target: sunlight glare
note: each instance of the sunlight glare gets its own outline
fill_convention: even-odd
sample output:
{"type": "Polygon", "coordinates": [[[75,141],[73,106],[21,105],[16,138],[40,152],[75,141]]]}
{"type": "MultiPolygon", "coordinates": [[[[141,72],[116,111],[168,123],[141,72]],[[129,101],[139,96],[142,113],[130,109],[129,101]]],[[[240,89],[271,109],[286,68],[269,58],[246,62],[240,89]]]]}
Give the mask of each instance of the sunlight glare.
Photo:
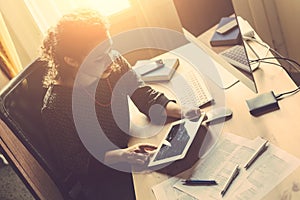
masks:
{"type": "Polygon", "coordinates": [[[108,16],[114,14],[123,10],[130,7],[130,0],[92,0],[88,0],[82,1],[82,0],[78,2],[80,2],[81,6],[86,6],[91,7],[98,10],[104,15],[108,16]]]}

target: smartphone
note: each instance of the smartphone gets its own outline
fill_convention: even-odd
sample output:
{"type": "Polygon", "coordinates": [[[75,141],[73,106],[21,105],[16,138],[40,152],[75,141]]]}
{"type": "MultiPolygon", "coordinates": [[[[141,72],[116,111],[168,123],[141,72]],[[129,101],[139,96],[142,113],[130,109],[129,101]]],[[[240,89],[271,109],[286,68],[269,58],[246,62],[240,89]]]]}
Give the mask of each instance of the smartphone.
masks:
{"type": "Polygon", "coordinates": [[[160,59],[158,60],[152,61],[150,61],[146,60],[148,61],[142,60],[138,61],[135,66],[134,69],[137,73],[141,75],[141,76],[151,72],[160,68],[164,66],[164,64],[162,60],[160,59]]]}

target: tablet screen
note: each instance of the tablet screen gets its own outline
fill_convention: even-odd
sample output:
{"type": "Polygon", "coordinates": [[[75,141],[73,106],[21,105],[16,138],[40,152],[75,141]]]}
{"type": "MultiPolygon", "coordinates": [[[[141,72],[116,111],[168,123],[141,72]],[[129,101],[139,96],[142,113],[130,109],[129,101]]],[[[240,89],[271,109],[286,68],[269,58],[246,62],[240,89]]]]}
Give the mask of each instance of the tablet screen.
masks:
{"type": "Polygon", "coordinates": [[[184,125],[185,125],[185,122],[181,122],[183,123],[176,124],[172,126],[165,140],[167,144],[163,143],[158,152],[154,160],[155,161],[156,161],[172,157],[177,156],[182,154],[190,138],[189,134],[188,134],[186,129],[184,125]]]}

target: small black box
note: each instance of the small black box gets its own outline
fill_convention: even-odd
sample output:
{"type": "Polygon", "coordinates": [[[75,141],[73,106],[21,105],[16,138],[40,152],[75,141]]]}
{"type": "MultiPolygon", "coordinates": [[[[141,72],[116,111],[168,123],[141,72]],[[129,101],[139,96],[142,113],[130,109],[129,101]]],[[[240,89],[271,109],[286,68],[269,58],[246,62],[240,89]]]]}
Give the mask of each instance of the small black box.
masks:
{"type": "Polygon", "coordinates": [[[269,91],[271,92],[264,93],[259,95],[258,96],[248,100],[246,100],[249,110],[252,115],[257,116],[276,110],[280,109],[279,108],[278,102],[275,95],[274,95],[273,91],[269,91]]]}

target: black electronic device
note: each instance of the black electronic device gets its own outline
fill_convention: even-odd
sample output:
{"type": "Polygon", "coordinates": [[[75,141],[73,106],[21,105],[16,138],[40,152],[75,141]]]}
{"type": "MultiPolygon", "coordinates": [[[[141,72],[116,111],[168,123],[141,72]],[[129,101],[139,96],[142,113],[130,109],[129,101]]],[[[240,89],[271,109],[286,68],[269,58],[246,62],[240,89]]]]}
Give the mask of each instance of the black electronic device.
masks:
{"type": "Polygon", "coordinates": [[[270,91],[259,95],[253,98],[246,100],[250,113],[255,116],[259,116],[268,112],[269,112],[280,109],[279,108],[278,101],[273,91],[270,91]]]}

